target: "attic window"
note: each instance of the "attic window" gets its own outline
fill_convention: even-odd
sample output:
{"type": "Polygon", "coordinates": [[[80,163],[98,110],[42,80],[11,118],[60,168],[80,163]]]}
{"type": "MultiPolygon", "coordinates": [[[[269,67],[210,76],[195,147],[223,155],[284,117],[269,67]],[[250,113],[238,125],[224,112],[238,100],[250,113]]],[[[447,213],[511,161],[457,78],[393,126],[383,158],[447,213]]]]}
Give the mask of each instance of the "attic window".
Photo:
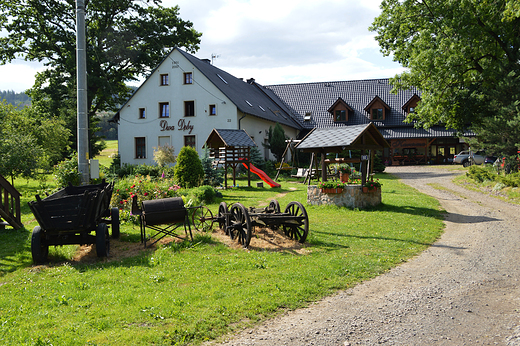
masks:
{"type": "Polygon", "coordinates": [[[310,121],[312,117],[312,112],[306,112],[305,116],[304,117],[304,121],[310,121]]]}
{"type": "Polygon", "coordinates": [[[384,120],[384,112],[383,108],[372,108],[371,111],[371,116],[372,120],[384,120]]]}
{"type": "Polygon", "coordinates": [[[249,101],[245,100],[245,101],[250,107],[254,107],[253,106],[249,101]]]}
{"type": "Polygon", "coordinates": [[[335,121],[338,122],[343,122],[347,121],[347,114],[346,110],[336,110],[335,113],[335,121]]]}
{"type": "Polygon", "coordinates": [[[218,74],[217,75],[225,84],[229,84],[228,83],[223,77],[218,74]]]}
{"type": "Polygon", "coordinates": [[[265,112],[265,109],[261,106],[259,106],[260,109],[264,112],[265,112]]]}

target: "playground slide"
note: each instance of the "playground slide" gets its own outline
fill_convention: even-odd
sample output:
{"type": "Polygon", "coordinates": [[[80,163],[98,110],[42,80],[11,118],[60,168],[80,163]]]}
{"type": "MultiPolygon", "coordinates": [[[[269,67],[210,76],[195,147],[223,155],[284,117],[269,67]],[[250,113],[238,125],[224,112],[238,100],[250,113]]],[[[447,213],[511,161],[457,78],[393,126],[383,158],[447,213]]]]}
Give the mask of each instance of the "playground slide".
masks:
{"type": "MultiPolygon", "coordinates": [[[[252,172],[257,175],[265,182],[271,187],[280,187],[281,185],[272,180],[265,172],[259,169],[252,164],[250,164],[251,168],[251,172],[252,172]]],[[[247,164],[243,163],[243,164],[247,169],[247,164]]]]}

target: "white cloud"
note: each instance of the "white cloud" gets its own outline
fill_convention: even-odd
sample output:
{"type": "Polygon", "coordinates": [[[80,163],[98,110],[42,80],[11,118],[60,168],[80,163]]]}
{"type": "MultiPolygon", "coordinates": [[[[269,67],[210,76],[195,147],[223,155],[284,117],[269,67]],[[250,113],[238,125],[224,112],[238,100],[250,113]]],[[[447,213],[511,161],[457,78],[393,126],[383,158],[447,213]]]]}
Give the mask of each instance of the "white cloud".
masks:
{"type": "MultiPolygon", "coordinates": [[[[272,84],[359,79],[384,78],[392,76],[403,71],[402,67],[388,58],[383,58],[373,34],[368,28],[379,13],[380,0],[313,0],[163,0],[162,6],[180,6],[180,18],[193,22],[196,30],[203,33],[199,50],[195,55],[200,58],[211,58],[212,54],[220,55],[214,61],[215,65],[238,77],[249,78],[254,77],[261,84],[272,84]]],[[[17,91],[22,91],[32,86],[36,71],[33,65],[17,63],[0,67],[0,90],[11,89],[17,91]]]]}

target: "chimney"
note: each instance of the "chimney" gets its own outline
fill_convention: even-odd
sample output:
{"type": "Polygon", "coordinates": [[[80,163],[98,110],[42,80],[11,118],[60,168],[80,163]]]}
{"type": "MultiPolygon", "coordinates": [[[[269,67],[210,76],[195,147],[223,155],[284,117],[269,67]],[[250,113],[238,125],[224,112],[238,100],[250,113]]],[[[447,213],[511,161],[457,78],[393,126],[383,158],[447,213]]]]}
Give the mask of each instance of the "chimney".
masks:
{"type": "Polygon", "coordinates": [[[253,84],[255,81],[255,79],[253,78],[249,78],[251,79],[247,79],[247,83],[249,84],[253,84]]]}
{"type": "Polygon", "coordinates": [[[201,59],[202,61],[207,63],[210,64],[211,62],[211,60],[209,59],[201,59]]]}

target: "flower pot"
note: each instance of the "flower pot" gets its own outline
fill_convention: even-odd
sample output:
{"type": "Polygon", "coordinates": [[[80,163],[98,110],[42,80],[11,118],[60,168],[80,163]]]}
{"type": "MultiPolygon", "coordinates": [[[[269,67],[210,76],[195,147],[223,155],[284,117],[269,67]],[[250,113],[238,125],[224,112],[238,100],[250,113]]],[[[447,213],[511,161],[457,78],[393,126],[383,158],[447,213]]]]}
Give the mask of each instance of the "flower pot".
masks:
{"type": "Polygon", "coordinates": [[[341,173],[340,171],[340,180],[343,182],[348,182],[349,180],[349,178],[350,174],[345,173],[341,173]]]}
{"type": "Polygon", "coordinates": [[[368,187],[362,187],[362,192],[364,193],[368,193],[369,192],[368,187]]]}
{"type": "Polygon", "coordinates": [[[333,193],[337,193],[337,189],[335,188],[323,188],[321,189],[322,193],[333,194],[333,193]]]}
{"type": "Polygon", "coordinates": [[[377,192],[377,189],[379,188],[376,187],[370,190],[368,187],[362,187],[363,193],[376,192],[377,192]]]}

